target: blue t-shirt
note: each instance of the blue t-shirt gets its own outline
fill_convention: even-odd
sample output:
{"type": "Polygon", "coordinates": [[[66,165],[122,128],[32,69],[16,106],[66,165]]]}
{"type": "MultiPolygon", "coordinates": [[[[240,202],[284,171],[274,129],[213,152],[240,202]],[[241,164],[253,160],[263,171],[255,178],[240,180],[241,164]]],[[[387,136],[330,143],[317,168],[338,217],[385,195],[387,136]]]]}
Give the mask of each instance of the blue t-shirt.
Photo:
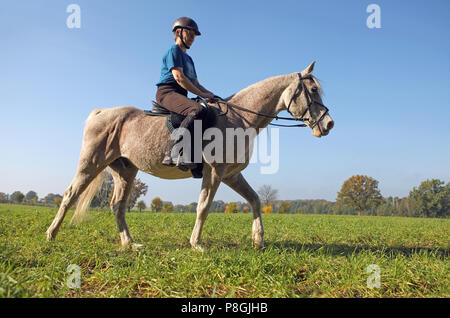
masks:
{"type": "Polygon", "coordinates": [[[173,45],[167,50],[162,59],[162,63],[160,80],[156,85],[175,83],[177,83],[173,76],[171,69],[175,67],[179,67],[182,68],[185,75],[193,84],[197,78],[193,60],[189,55],[183,52],[179,46],[173,45]]]}

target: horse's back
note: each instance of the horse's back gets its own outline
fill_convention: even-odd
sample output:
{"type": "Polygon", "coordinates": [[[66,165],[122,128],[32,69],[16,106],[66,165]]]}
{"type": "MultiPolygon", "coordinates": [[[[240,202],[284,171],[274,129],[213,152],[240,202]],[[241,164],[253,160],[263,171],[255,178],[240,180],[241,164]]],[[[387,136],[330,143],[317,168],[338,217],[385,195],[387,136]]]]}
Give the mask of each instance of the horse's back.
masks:
{"type": "Polygon", "coordinates": [[[103,108],[96,108],[92,110],[88,117],[86,121],[87,124],[94,124],[97,122],[102,122],[102,123],[106,121],[110,122],[114,120],[127,118],[132,115],[135,116],[140,114],[144,114],[142,110],[136,108],[131,106],[117,106],[119,107],[103,108]]]}

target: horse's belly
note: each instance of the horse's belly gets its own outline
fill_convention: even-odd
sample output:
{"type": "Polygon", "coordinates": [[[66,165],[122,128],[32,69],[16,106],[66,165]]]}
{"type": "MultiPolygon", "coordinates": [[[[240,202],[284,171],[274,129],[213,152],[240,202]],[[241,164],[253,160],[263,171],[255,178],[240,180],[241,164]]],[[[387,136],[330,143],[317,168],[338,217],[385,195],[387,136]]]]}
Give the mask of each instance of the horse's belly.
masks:
{"type": "Polygon", "coordinates": [[[162,165],[158,167],[152,167],[149,169],[144,170],[140,169],[141,170],[151,175],[164,179],[181,179],[193,177],[190,171],[183,171],[176,167],[170,167],[162,166],[162,165]]]}

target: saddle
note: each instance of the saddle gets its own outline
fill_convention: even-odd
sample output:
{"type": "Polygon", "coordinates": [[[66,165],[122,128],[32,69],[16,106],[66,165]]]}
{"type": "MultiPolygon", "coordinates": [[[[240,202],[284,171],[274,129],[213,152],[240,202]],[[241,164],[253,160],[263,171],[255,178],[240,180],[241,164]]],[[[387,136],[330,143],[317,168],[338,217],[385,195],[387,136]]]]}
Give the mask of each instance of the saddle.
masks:
{"type": "MultiPolygon", "coordinates": [[[[172,112],[156,102],[152,101],[153,110],[144,110],[144,114],[151,116],[163,116],[167,117],[166,122],[166,126],[171,134],[175,129],[179,127],[181,123],[186,116],[176,113],[172,112]]],[[[198,115],[198,119],[202,119],[202,132],[208,128],[215,126],[216,122],[216,118],[220,111],[215,107],[209,105],[202,100],[198,98],[193,98],[202,108],[198,115]]]]}
{"type": "Polygon", "coordinates": [[[154,101],[152,101],[153,108],[151,109],[153,110],[144,110],[144,113],[151,116],[165,116],[170,115],[171,112],[156,102],[154,101]]]}
{"type": "Polygon", "coordinates": [[[144,114],[151,116],[164,116],[167,118],[166,121],[166,126],[171,134],[175,129],[175,127],[173,127],[172,120],[172,114],[175,114],[154,101],[151,102],[153,106],[152,110],[144,110],[144,114]]]}

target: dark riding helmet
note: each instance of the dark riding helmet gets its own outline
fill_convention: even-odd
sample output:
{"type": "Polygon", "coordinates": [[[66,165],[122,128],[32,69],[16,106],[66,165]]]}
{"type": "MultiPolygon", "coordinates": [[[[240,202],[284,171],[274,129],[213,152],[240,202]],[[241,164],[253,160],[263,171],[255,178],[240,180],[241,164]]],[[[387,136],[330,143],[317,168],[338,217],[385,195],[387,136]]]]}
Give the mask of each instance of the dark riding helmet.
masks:
{"type": "Polygon", "coordinates": [[[180,17],[173,23],[172,28],[172,32],[176,32],[174,31],[179,28],[193,30],[197,36],[201,35],[200,30],[199,32],[198,26],[194,20],[188,17],[180,17]]]}

